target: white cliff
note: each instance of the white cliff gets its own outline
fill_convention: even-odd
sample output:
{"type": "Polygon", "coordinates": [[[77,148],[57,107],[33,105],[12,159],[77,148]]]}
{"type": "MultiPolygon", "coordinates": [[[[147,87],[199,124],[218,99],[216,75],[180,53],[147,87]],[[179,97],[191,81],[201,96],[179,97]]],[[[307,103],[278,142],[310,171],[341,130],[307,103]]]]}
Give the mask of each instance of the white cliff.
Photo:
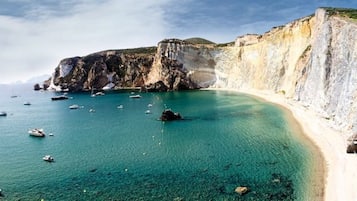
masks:
{"type": "Polygon", "coordinates": [[[226,48],[216,59],[217,64],[215,68],[217,77],[216,87],[243,89],[254,89],[267,90],[285,94],[286,98],[292,98],[330,120],[333,127],[340,130],[356,132],[357,122],[357,24],[346,18],[335,16],[330,16],[325,9],[318,9],[314,16],[303,18],[281,27],[275,28],[261,36],[249,36],[245,41],[243,37],[238,38],[234,47],[226,48]]]}
{"type": "Polygon", "coordinates": [[[154,83],[162,79],[162,77],[165,73],[166,68],[165,67],[165,62],[167,66],[172,66],[172,64],[167,65],[169,61],[174,62],[181,65],[180,67],[187,71],[189,79],[196,83],[200,87],[207,87],[214,84],[216,78],[215,73],[215,57],[220,51],[212,45],[202,45],[188,44],[184,41],[176,39],[170,39],[159,42],[157,51],[152,68],[145,83],[154,83]]]}
{"type": "Polygon", "coordinates": [[[357,124],[357,24],[347,17],[329,14],[328,10],[319,8],[314,15],[296,20],[284,26],[276,27],[262,35],[249,35],[238,37],[233,46],[222,47],[216,46],[187,44],[173,40],[165,40],[159,44],[153,66],[145,83],[152,83],[161,79],[164,70],[163,63],[163,58],[177,62],[188,71],[189,78],[201,87],[213,87],[220,88],[266,90],[276,93],[284,94],[286,98],[294,100],[316,112],[330,121],[331,126],[339,130],[355,132],[357,124]]]}

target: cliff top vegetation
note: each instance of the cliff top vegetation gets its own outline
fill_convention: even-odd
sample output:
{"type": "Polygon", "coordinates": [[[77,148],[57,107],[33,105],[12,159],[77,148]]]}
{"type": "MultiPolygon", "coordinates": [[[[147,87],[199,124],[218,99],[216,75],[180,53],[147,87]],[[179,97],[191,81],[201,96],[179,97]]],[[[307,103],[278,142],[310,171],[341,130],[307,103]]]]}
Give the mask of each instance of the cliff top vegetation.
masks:
{"type": "Polygon", "coordinates": [[[353,19],[357,19],[357,9],[347,8],[325,8],[329,15],[336,15],[346,17],[353,19]]]}
{"type": "Polygon", "coordinates": [[[150,47],[146,47],[132,48],[124,49],[110,50],[106,50],[94,53],[93,53],[87,56],[101,54],[112,51],[119,53],[128,54],[154,54],[156,53],[157,47],[156,46],[152,46],[150,47]]]}
{"type": "Polygon", "coordinates": [[[155,46],[151,46],[153,47],[142,47],[138,48],[126,49],[121,49],[122,53],[127,54],[147,54],[156,53],[157,47],[155,46]]]}
{"type": "Polygon", "coordinates": [[[215,44],[215,43],[206,39],[197,37],[192,37],[194,38],[190,38],[183,40],[187,43],[194,44],[215,44]]]}

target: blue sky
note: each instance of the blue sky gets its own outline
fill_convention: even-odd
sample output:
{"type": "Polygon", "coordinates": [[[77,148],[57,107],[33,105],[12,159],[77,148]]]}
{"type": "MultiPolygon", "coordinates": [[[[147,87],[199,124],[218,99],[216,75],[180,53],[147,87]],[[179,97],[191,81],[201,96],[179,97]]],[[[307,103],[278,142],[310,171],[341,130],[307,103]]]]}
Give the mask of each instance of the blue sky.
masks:
{"type": "Polygon", "coordinates": [[[318,7],[334,7],[357,8],[357,1],[347,0],[255,0],[182,0],[178,1],[170,0],[33,0],[1,0],[0,5],[0,83],[8,83],[20,80],[24,81],[36,76],[40,76],[44,74],[50,75],[61,59],[76,56],[83,56],[95,52],[108,49],[118,49],[157,45],[159,41],[165,38],[178,38],[183,39],[193,37],[202,37],[217,43],[234,41],[237,36],[249,33],[264,33],[273,27],[285,24],[291,21],[314,13],[318,7]]]}

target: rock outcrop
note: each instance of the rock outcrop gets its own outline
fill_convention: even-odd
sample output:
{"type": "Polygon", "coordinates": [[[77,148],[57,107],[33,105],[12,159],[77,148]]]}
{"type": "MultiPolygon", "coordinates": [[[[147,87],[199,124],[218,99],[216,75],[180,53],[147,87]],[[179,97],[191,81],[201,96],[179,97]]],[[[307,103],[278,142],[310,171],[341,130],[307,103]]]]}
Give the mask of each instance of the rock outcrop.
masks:
{"type": "Polygon", "coordinates": [[[95,53],[84,57],[76,57],[63,59],[56,68],[50,82],[50,87],[60,90],[78,91],[89,90],[115,89],[125,87],[135,87],[144,85],[144,78],[148,73],[152,65],[156,50],[156,47],[150,47],[148,48],[143,48],[124,50],[112,50],[95,53]]]}
{"type": "Polygon", "coordinates": [[[167,121],[182,120],[182,116],[178,113],[173,112],[171,109],[165,109],[162,113],[162,114],[160,118],[161,121],[167,121]]]}
{"type": "Polygon", "coordinates": [[[169,39],[161,41],[158,45],[158,48],[152,68],[147,78],[146,83],[154,83],[162,80],[168,88],[175,90],[208,87],[215,83],[216,76],[215,73],[215,69],[216,63],[214,57],[221,51],[213,44],[193,44],[182,40],[174,39],[169,39]]]}
{"type": "Polygon", "coordinates": [[[355,19],[351,19],[350,11],[356,13],[356,10],[319,8],[314,15],[301,18],[283,26],[275,27],[262,35],[252,34],[238,37],[233,45],[200,44],[182,40],[174,39],[163,40],[149,51],[141,52],[137,50],[116,50],[100,52],[84,57],[76,57],[62,60],[56,69],[51,82],[52,88],[68,89],[73,91],[109,88],[132,87],[140,87],[144,90],[151,91],[160,91],[192,89],[207,87],[266,90],[283,94],[289,99],[295,100],[329,120],[334,128],[347,131],[356,132],[357,128],[357,24],[355,19]]]}
{"type": "MultiPolygon", "coordinates": [[[[112,50],[95,53],[87,56],[63,59],[56,68],[51,80],[48,81],[51,88],[58,90],[81,91],[111,89],[116,89],[132,87],[140,87],[144,90],[151,91],[160,91],[179,90],[196,89],[200,87],[195,79],[192,79],[192,66],[188,65],[189,59],[183,60],[179,60],[173,55],[180,53],[187,53],[178,49],[162,48],[166,45],[179,44],[188,47],[194,46],[177,39],[160,41],[158,48],[154,47],[122,50],[112,50]]],[[[199,66],[199,60],[195,67],[199,66]]]]}

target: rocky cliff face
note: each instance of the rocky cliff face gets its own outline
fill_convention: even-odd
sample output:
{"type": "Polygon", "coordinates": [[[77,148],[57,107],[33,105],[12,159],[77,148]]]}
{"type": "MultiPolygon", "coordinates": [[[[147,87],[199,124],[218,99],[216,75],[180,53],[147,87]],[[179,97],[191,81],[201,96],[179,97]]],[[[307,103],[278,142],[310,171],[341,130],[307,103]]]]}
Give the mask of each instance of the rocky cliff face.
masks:
{"type": "Polygon", "coordinates": [[[96,53],[83,57],[76,57],[63,59],[56,68],[54,73],[50,81],[50,87],[59,90],[79,91],[88,90],[93,90],[112,89],[124,87],[134,87],[144,85],[144,78],[149,72],[153,62],[156,50],[156,46],[151,48],[142,48],[127,50],[113,50],[96,53]]]}
{"type": "MultiPolygon", "coordinates": [[[[165,40],[159,43],[159,47],[144,48],[121,50],[112,50],[95,53],[84,57],[76,57],[63,59],[56,68],[51,80],[48,81],[51,88],[58,90],[81,91],[95,90],[116,89],[131,87],[140,87],[145,90],[154,91],[182,90],[199,88],[197,80],[192,79],[190,75],[190,69],[199,67],[199,63],[204,61],[202,60],[195,61],[196,66],[190,66],[189,61],[198,55],[190,56],[191,52],[186,52],[192,45],[186,44],[183,40],[173,39],[171,40],[165,40]],[[189,59],[179,59],[178,55],[183,56],[180,54],[185,54],[189,59]],[[176,48],[168,48],[172,46],[176,48]]],[[[215,67],[211,65],[211,72],[215,67]]]]}
{"type": "Polygon", "coordinates": [[[87,90],[113,86],[114,88],[125,87],[140,87],[145,86],[150,90],[157,90],[162,91],[210,87],[240,89],[252,89],[267,90],[283,94],[288,98],[296,100],[330,120],[337,129],[356,131],[357,121],[357,28],[356,21],[328,9],[318,9],[314,15],[299,19],[283,26],[276,27],[262,35],[249,35],[238,37],[233,45],[229,46],[193,44],[181,40],[173,39],[161,41],[153,51],[140,54],[134,51],[128,53],[122,50],[101,52],[84,57],[77,57],[63,60],[56,69],[52,81],[52,87],[68,88],[70,90],[87,90]]]}
{"type": "MultiPolygon", "coordinates": [[[[186,42],[182,40],[172,39],[164,40],[159,43],[157,52],[152,68],[146,81],[146,83],[153,83],[163,79],[167,75],[169,71],[178,69],[182,69],[186,74],[180,79],[184,79],[191,83],[190,86],[201,88],[204,87],[208,87],[215,83],[216,80],[215,69],[216,64],[215,57],[221,50],[213,44],[191,44],[186,42]]],[[[166,83],[168,79],[164,79],[166,84],[168,85],[170,84],[166,83]]]]}
{"type": "Polygon", "coordinates": [[[356,131],[357,121],[357,52],[357,23],[346,17],[331,14],[328,9],[317,9],[315,15],[300,19],[281,27],[277,27],[262,35],[250,35],[237,38],[235,46],[227,48],[217,56],[215,69],[217,76],[216,87],[220,87],[240,89],[258,89],[271,91],[284,94],[288,98],[292,98],[320,114],[331,121],[331,125],[340,130],[356,131]]]}

